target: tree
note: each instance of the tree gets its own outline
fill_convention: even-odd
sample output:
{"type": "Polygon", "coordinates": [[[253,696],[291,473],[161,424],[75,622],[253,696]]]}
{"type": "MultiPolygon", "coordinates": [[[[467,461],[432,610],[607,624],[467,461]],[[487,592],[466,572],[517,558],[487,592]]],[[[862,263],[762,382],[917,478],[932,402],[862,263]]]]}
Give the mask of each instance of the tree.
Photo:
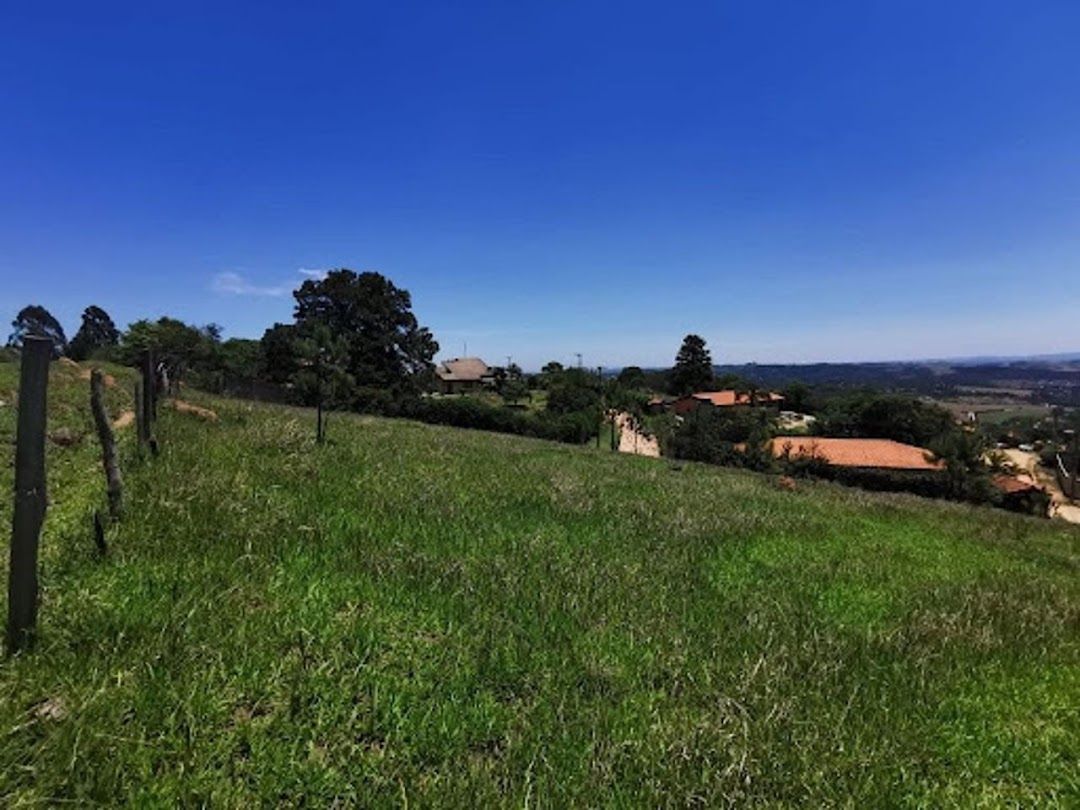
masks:
{"type": "Polygon", "coordinates": [[[550,388],[559,378],[564,370],[563,364],[557,361],[550,361],[543,366],[540,373],[540,386],[546,390],[550,388]]]}
{"type": "Polygon", "coordinates": [[[550,386],[546,408],[549,412],[563,414],[595,410],[600,404],[599,382],[596,377],[583,369],[573,368],[563,370],[555,382],[550,386]]]}
{"type": "Polygon", "coordinates": [[[956,499],[977,502],[985,502],[991,499],[993,492],[991,481],[991,470],[985,459],[987,448],[985,440],[976,433],[955,429],[939,437],[933,444],[932,451],[929,455],[932,460],[942,462],[949,496],[956,499]]]}
{"type": "Polygon", "coordinates": [[[296,344],[298,338],[296,326],[289,324],[276,323],[271,327],[266,329],[260,342],[263,362],[267,379],[276,384],[281,385],[288,383],[299,367],[300,357],[296,344]]]}
{"type": "Polygon", "coordinates": [[[8,347],[21,348],[25,336],[30,335],[48,338],[53,344],[52,354],[54,359],[64,355],[67,350],[67,340],[62,326],[48,310],[40,305],[28,305],[23,308],[12,322],[13,331],[8,340],[8,347]]]}
{"type": "Polygon", "coordinates": [[[704,339],[694,334],[690,334],[685,337],[676,357],[675,365],[670,376],[671,394],[682,395],[707,390],[711,387],[714,375],[711,356],[708,350],[704,339]]]}
{"type": "Polygon", "coordinates": [[[860,391],[834,398],[819,413],[813,430],[819,435],[842,437],[885,438],[913,445],[927,447],[940,438],[948,435],[956,430],[951,414],[939,406],[905,396],[879,393],[872,391],[860,391]]]}
{"type": "Polygon", "coordinates": [[[428,329],[420,326],[411,310],[411,296],[377,272],[356,273],[346,268],[329,272],[324,278],[307,280],[294,294],[296,327],[301,337],[309,337],[318,323],[324,325],[335,337],[343,340],[346,347],[347,361],[343,371],[360,386],[411,392],[419,390],[434,371],[433,358],[439,347],[428,329]]]}
{"type": "Polygon", "coordinates": [[[646,386],[646,376],[643,370],[638,366],[627,366],[622,369],[617,377],[619,384],[626,388],[633,389],[644,389],[646,386]]]}
{"type": "Polygon", "coordinates": [[[94,352],[104,348],[116,346],[119,342],[120,333],[110,316],[100,307],[92,305],[84,309],[81,326],[71,341],[69,347],[69,354],[72,359],[79,361],[89,359],[94,352]]]}
{"type": "Polygon", "coordinates": [[[521,400],[529,397],[530,393],[528,385],[520,367],[512,363],[505,370],[505,374],[498,382],[498,392],[505,402],[512,405],[517,403],[521,400]]]}
{"type": "Polygon", "coordinates": [[[672,456],[722,465],[747,467],[764,471],[772,466],[772,457],[766,446],[769,436],[769,415],[764,409],[744,408],[699,408],[681,422],[675,430],[668,445],[672,456]]]}
{"type": "Polygon", "coordinates": [[[171,381],[178,381],[191,372],[193,384],[213,388],[219,361],[219,345],[215,338],[216,331],[211,327],[199,328],[170,317],[161,317],[155,322],[144,319],[132,323],[121,337],[119,352],[120,360],[127,365],[138,366],[144,351],[149,350],[153,352],[155,364],[164,364],[171,381]]]}

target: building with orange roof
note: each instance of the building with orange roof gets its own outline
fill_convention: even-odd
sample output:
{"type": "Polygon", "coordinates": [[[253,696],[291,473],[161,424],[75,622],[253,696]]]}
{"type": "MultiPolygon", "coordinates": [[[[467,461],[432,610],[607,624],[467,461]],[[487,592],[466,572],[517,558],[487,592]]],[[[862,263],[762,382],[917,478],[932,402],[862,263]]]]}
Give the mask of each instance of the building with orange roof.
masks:
{"type": "Polygon", "coordinates": [[[717,391],[700,392],[679,398],[673,403],[672,408],[677,415],[685,415],[704,405],[714,407],[726,407],[754,405],[777,405],[785,400],[783,396],[774,392],[757,392],[752,399],[750,393],[729,389],[717,391]]]}
{"type": "Polygon", "coordinates": [[[933,472],[945,469],[943,462],[932,460],[930,452],[926,449],[887,439],[843,438],[796,436],[780,436],[769,440],[769,449],[776,458],[793,458],[818,459],[833,466],[854,468],[904,470],[933,472]]]}

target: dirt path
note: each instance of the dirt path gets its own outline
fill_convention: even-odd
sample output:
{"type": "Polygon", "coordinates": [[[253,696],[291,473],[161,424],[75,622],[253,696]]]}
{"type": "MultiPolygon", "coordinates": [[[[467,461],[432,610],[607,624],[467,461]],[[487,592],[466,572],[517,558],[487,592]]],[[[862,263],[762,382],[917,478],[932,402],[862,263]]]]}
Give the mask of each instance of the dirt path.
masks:
{"type": "Polygon", "coordinates": [[[619,432],[619,444],[618,448],[620,452],[653,457],[661,457],[659,441],[654,437],[644,435],[637,430],[630,415],[624,412],[615,415],[615,424],[619,432]]]}
{"type": "Polygon", "coordinates": [[[1044,488],[1051,497],[1051,504],[1049,512],[1050,517],[1059,518],[1072,523],[1080,523],[1080,506],[1071,502],[1059,488],[1055,476],[1049,473],[1040,465],[1038,455],[1034,452],[1015,449],[1006,449],[1001,451],[1016,468],[1022,474],[1017,477],[1030,479],[1044,488]]]}
{"type": "Polygon", "coordinates": [[[211,410],[190,404],[180,399],[167,400],[165,404],[180,413],[189,414],[213,422],[218,422],[218,417],[217,413],[211,410]]]}

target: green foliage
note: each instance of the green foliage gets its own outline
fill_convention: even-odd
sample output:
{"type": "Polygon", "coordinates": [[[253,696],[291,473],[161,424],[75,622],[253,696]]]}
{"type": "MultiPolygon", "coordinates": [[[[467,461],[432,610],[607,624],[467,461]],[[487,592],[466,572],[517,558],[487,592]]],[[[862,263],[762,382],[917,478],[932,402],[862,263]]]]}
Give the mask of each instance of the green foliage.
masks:
{"type": "Polygon", "coordinates": [[[80,327],[70,343],[68,355],[76,361],[86,360],[105,349],[115,347],[119,341],[119,332],[114,322],[105,310],[97,306],[91,305],[84,310],[80,327]]]}
{"type": "Polygon", "coordinates": [[[144,319],[132,323],[122,335],[117,355],[120,361],[129,366],[139,366],[144,351],[152,350],[155,364],[164,364],[173,380],[183,379],[191,375],[191,383],[203,384],[210,373],[215,370],[217,348],[220,337],[220,328],[212,324],[202,328],[187,324],[177,319],[165,316],[155,321],[144,319]]]}
{"type": "Polygon", "coordinates": [[[528,383],[520,367],[516,364],[510,364],[506,369],[496,369],[495,379],[496,383],[496,391],[507,404],[514,405],[524,399],[528,399],[530,394],[528,383]]]}
{"type": "Polygon", "coordinates": [[[325,278],[308,280],[293,294],[296,300],[295,317],[298,337],[310,337],[319,324],[345,344],[345,358],[343,371],[360,385],[412,392],[422,390],[434,369],[433,358],[439,347],[427,328],[420,327],[411,310],[411,296],[377,272],[356,273],[346,268],[329,272],[325,278]]]}
{"type": "Polygon", "coordinates": [[[8,340],[8,346],[14,348],[21,348],[24,336],[31,335],[48,338],[53,344],[52,353],[54,359],[66,354],[68,346],[66,337],[62,326],[46,308],[40,305],[29,305],[22,308],[12,322],[13,330],[8,340]]]}
{"type": "Polygon", "coordinates": [[[557,361],[550,361],[542,367],[538,382],[542,388],[547,389],[555,382],[559,379],[564,370],[563,364],[557,361]]]}
{"type": "Polygon", "coordinates": [[[396,410],[397,415],[429,423],[540,438],[573,444],[581,444],[597,434],[597,418],[594,412],[580,412],[559,414],[551,413],[535,414],[488,404],[470,397],[447,399],[426,398],[401,402],[396,410]]]}
{"type": "Polygon", "coordinates": [[[769,414],[766,409],[746,407],[700,407],[691,412],[675,429],[667,448],[670,455],[678,458],[732,466],[742,466],[758,470],[771,469],[772,457],[765,446],[769,436],[769,414]]]}
{"type": "Polygon", "coordinates": [[[945,478],[948,488],[948,496],[958,500],[967,500],[978,503],[990,501],[994,496],[995,492],[991,482],[991,469],[985,462],[987,447],[985,440],[977,433],[961,430],[952,430],[936,438],[932,444],[932,458],[945,463],[945,478]]]}
{"type": "Polygon", "coordinates": [[[593,419],[597,418],[601,398],[600,389],[600,382],[595,374],[583,369],[571,368],[559,372],[557,376],[553,377],[549,385],[546,408],[550,413],[565,414],[580,412],[589,412],[593,414],[593,419]]]}
{"type": "MultiPolygon", "coordinates": [[[[349,415],[333,416],[327,444],[315,446],[312,412],[206,398],[221,417],[216,425],[169,411],[162,412],[160,457],[125,464],[129,511],[111,531],[109,559],[95,559],[86,510],[104,497],[92,441],[74,450],[50,446],[50,503],[42,546],[43,593],[38,650],[0,666],[0,794],[7,806],[543,806],[1024,807],[1078,805],[1079,705],[1080,536],[1075,529],[1001,512],[801,482],[794,493],[746,471],[659,462],[510,437],[349,415]]],[[[86,398],[84,382],[50,391],[54,425],[64,424],[86,398]]],[[[12,391],[18,367],[0,364],[0,392],[12,391]]],[[[12,409],[0,407],[0,433],[12,431],[12,409]]],[[[0,522],[10,523],[10,500],[0,499],[0,522]]],[[[10,489],[10,467],[2,466],[0,484],[10,489]]],[[[109,396],[130,391],[130,375],[109,396]]]]}
{"type": "Polygon", "coordinates": [[[684,395],[711,389],[714,377],[713,362],[704,339],[694,334],[690,334],[685,337],[676,357],[675,364],[669,375],[670,393],[677,395],[684,395]]]}
{"type": "Polygon", "coordinates": [[[647,378],[645,372],[638,366],[627,366],[622,369],[617,377],[619,384],[625,388],[630,389],[643,389],[647,388],[647,378]]]}
{"type": "Polygon", "coordinates": [[[301,366],[301,358],[297,349],[298,333],[297,327],[292,324],[275,323],[272,327],[266,329],[260,342],[263,358],[264,375],[269,382],[283,386],[290,383],[301,366]]]}
{"type": "Polygon", "coordinates": [[[860,391],[831,398],[818,413],[814,429],[815,435],[841,437],[884,438],[925,448],[959,430],[948,411],[935,404],[900,395],[882,394],[872,391],[860,391]]]}
{"type": "Polygon", "coordinates": [[[786,384],[779,392],[784,398],[784,408],[799,413],[811,413],[814,409],[814,394],[812,389],[804,383],[796,380],[786,384]]]}

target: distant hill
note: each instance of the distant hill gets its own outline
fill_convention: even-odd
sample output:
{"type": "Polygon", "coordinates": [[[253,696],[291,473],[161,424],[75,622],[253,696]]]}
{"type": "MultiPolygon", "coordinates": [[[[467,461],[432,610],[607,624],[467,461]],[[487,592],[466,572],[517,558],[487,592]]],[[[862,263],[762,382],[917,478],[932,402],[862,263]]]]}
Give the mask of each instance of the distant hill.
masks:
{"type": "Polygon", "coordinates": [[[1080,406],[1080,356],[1063,355],[1050,358],[1014,358],[998,361],[923,361],[876,363],[766,364],[721,365],[714,367],[717,374],[730,373],[765,386],[778,387],[796,381],[812,385],[837,386],[864,386],[936,396],[950,396],[961,390],[971,388],[1005,389],[1028,396],[1033,401],[1069,406],[1080,406]]]}

